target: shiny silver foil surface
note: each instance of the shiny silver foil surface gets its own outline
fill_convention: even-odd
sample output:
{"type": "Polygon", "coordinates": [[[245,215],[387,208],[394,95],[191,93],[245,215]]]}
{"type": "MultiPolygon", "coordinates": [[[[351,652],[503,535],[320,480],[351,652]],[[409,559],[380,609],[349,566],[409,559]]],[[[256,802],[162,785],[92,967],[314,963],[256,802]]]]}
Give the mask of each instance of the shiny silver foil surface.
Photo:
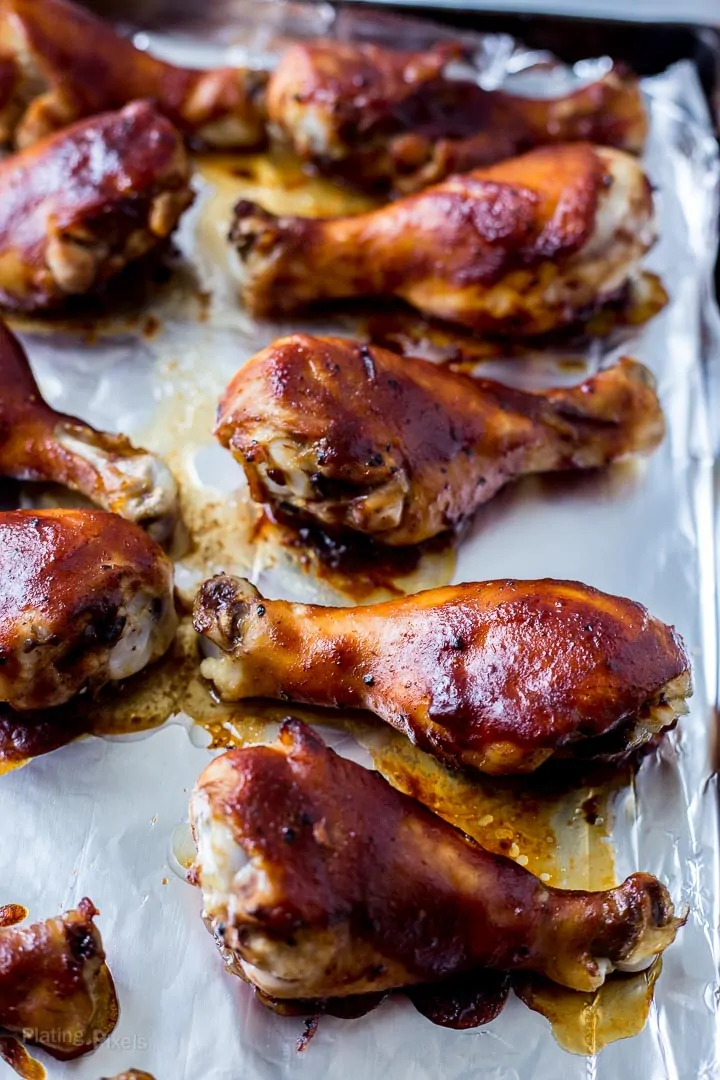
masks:
{"type": "MultiPolygon", "coordinates": [[[[484,507],[459,550],[453,580],[551,576],[577,579],[639,601],[680,631],[693,658],[695,691],[688,714],[640,768],[634,784],[618,801],[613,834],[617,880],[638,869],[662,878],[689,920],[667,952],[645,1030],[588,1058],[570,1055],[554,1041],[547,1021],[511,997],[501,1016],[486,1027],[462,1033],[433,1026],[399,996],[358,1021],[324,1018],[305,1053],[294,1048],[303,1021],[275,1016],[256,1002],[248,986],[227,975],[200,917],[201,895],[184,881],[188,792],[210,757],[205,733],[181,715],[142,737],[84,738],[0,778],[0,903],[22,902],[36,919],[54,915],[88,894],[94,901],[122,1009],[117,1030],[95,1054],[64,1066],[41,1056],[51,1076],[93,1080],[136,1066],[163,1080],[376,1080],[625,1080],[715,1080],[720,1074],[718,789],[715,771],[718,646],[714,476],[720,428],[720,325],[711,282],[716,251],[720,168],[711,125],[695,70],[685,62],[644,83],[652,123],[645,164],[656,191],[659,238],[646,263],[661,276],[672,300],[663,312],[609,354],[597,343],[586,358],[591,369],[624,352],[644,361],[655,374],[669,429],[662,447],[647,461],[566,484],[520,483],[484,507]]],[[[21,333],[44,393],[54,405],[167,454],[192,486],[196,506],[234,508],[246,501],[242,473],[209,434],[216,397],[239,365],[289,326],[256,325],[239,307],[223,237],[226,220],[204,218],[215,194],[206,174],[197,179],[198,199],[178,235],[184,263],[177,282],[151,302],[158,332],[142,332],[141,321],[108,320],[91,339],[78,327],[25,326],[21,333]],[[202,312],[182,278],[196,273],[212,296],[202,312]]],[[[242,6],[236,19],[187,35],[157,36],[143,43],[184,62],[271,60],[289,37],[318,33],[373,34],[411,47],[429,32],[361,10],[336,16],[326,4],[309,11],[275,2],[242,6]]],[[[200,577],[222,568],[248,571],[269,595],[343,601],[262,544],[233,552],[231,529],[224,555],[178,563],[178,585],[189,594],[200,577]]],[[[558,92],[561,82],[590,78],[605,68],[606,60],[585,63],[572,72],[533,66],[547,57],[526,53],[507,37],[475,38],[479,76],[486,85],[531,78],[536,93],[558,92]]],[[[514,360],[485,365],[482,373],[528,386],[580,381],[584,374],[546,357],[531,363],[514,360]]],[[[347,735],[323,727],[324,738],[367,765],[370,756],[347,735]]],[[[349,333],[353,324],[295,322],[292,327],[349,333]]],[[[581,885],[583,852],[576,850],[573,883],[581,885]]],[[[0,1062],[2,1080],[14,1073],[0,1062]]]]}

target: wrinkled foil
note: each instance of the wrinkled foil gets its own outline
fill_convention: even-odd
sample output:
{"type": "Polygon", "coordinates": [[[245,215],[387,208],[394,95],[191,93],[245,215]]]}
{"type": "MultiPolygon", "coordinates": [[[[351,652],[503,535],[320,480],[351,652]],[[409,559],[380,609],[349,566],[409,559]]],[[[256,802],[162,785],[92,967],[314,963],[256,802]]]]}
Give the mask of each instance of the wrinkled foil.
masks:
{"type": "MultiPolygon", "coordinates": [[[[567,485],[518,485],[486,506],[459,552],[454,580],[548,576],[577,578],[610,592],[634,597],[681,632],[693,658],[695,689],[689,714],[642,767],[618,814],[613,835],[618,880],[640,868],[665,880],[677,905],[690,908],[687,924],[666,954],[647,1025],[634,1039],[613,1043],[594,1058],[571,1057],[554,1041],[546,1021],[512,997],[501,1016],[486,1027],[462,1033],[434,1027],[400,997],[356,1022],[325,1018],[306,1053],[295,1052],[301,1022],[275,1016],[258,1004],[245,984],[226,975],[200,917],[200,894],[184,882],[175,839],[186,823],[188,793],[212,753],[183,716],[142,737],[88,738],[0,778],[0,903],[21,902],[37,919],[55,914],[88,894],[102,911],[99,921],[122,1006],[119,1024],[111,1039],[90,1057],[62,1066],[42,1056],[50,1075],[95,1080],[135,1065],[162,1080],[256,1080],[396,1077],[405,1080],[610,1080],[638,1075],[647,1080],[709,1080],[720,1075],[718,992],[720,873],[715,757],[717,686],[717,560],[714,486],[720,439],[720,323],[711,284],[717,240],[719,162],[706,105],[693,66],[683,62],[644,83],[652,122],[645,162],[656,191],[660,239],[647,260],[670,292],[670,306],[617,351],[635,355],[654,371],[668,422],[667,440],[645,464],[567,485]]],[[[214,396],[240,364],[276,335],[277,327],[255,325],[237,305],[227,269],[198,245],[197,221],[209,192],[199,180],[199,199],[180,229],[179,248],[207,276],[213,296],[207,318],[179,287],[152,301],[161,329],[151,336],[132,323],[102,326],[92,341],[77,328],[27,328],[21,333],[44,392],[54,405],[162,451],[192,397],[205,393],[208,430],[214,396]]],[[[222,7],[191,35],[140,37],[140,42],[183,62],[271,62],[288,39],[321,33],[371,36],[413,47],[439,35],[421,25],[371,13],[275,3],[222,7]]],[[[530,77],[539,94],[604,71],[606,60],[581,64],[573,71],[545,66],[548,56],[524,51],[507,37],[464,35],[484,85],[530,77]]],[[[208,434],[194,461],[197,487],[220,499],[242,486],[239,470],[208,434]]],[[[252,553],[254,578],[272,595],[327,599],[323,586],[258,552],[252,553]]],[[[486,366],[484,373],[529,386],[580,379],[547,360],[539,369],[515,360],[486,366]]],[[[368,756],[345,735],[322,731],[340,750],[368,763],[368,756]]],[[[180,565],[177,575],[189,589],[199,570],[180,565]]],[[[610,361],[596,345],[591,366],[610,361]]],[[[0,1078],[13,1075],[0,1063],[0,1078]]]]}

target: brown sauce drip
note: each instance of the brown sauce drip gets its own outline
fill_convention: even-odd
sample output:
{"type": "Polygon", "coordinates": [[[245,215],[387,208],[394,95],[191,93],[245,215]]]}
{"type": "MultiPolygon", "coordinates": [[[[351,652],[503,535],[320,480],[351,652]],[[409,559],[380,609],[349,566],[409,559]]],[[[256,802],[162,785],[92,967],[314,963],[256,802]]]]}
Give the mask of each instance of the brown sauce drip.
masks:
{"type": "Polygon", "coordinates": [[[583,993],[567,989],[539,976],[525,975],[513,977],[513,987],[517,995],[528,1007],[549,1019],[553,1036],[565,1050],[578,1055],[593,1055],[612,1042],[634,1036],[642,1030],[647,1020],[656,982],[662,968],[662,961],[658,957],[646,971],[634,975],[613,974],[595,993],[583,993]]]}
{"type": "Polygon", "coordinates": [[[317,526],[297,523],[266,508],[258,522],[255,533],[257,540],[282,550],[305,572],[358,603],[367,603],[444,585],[451,581],[455,566],[455,535],[448,533],[421,544],[405,547],[391,547],[377,543],[372,538],[356,534],[334,535],[317,526]]]}
{"type": "Polygon", "coordinates": [[[22,1080],[46,1080],[47,1074],[42,1064],[31,1056],[23,1045],[15,1038],[11,1036],[0,1036],[0,1059],[10,1066],[22,1080]]]}
{"type": "MultiPolygon", "coordinates": [[[[504,973],[483,970],[464,974],[441,983],[410,987],[396,992],[406,995],[420,1013],[436,1025],[461,1030],[477,1027],[490,1022],[500,1014],[508,997],[510,986],[509,976],[504,973]]],[[[279,999],[265,994],[254,987],[256,996],[269,1009],[283,1016],[306,1016],[305,1030],[296,1041],[297,1052],[305,1051],[317,1030],[322,1015],[329,1015],[344,1019],[354,1019],[362,1017],[375,1009],[390,995],[386,992],[373,993],[316,1001],[279,999]]]]}
{"type": "Polygon", "coordinates": [[[486,970],[467,974],[444,983],[424,985],[407,989],[405,993],[419,1012],[436,1025],[461,1030],[473,1028],[489,1023],[501,1013],[509,994],[510,980],[508,974],[486,970]]]}
{"type": "Polygon", "coordinates": [[[23,922],[27,917],[29,913],[27,908],[18,904],[7,904],[0,907],[0,928],[4,928],[11,927],[23,922]]]}
{"type": "MultiPolygon", "coordinates": [[[[437,1025],[458,1030],[467,1030],[489,1023],[501,1013],[507,1000],[511,985],[523,1004],[549,1019],[553,1036],[565,1050],[578,1055],[591,1056],[613,1042],[639,1034],[646,1023],[662,961],[658,957],[647,971],[630,975],[615,973],[593,994],[574,991],[534,974],[509,974],[485,970],[467,973],[442,983],[410,987],[398,992],[404,994],[421,1014],[437,1025]]],[[[297,1039],[296,1050],[305,1051],[317,1030],[322,1015],[350,1018],[363,1016],[381,1004],[388,994],[370,994],[324,1001],[283,1000],[270,997],[256,990],[259,1000],[274,1012],[286,1016],[306,1016],[304,1032],[297,1039]]]]}

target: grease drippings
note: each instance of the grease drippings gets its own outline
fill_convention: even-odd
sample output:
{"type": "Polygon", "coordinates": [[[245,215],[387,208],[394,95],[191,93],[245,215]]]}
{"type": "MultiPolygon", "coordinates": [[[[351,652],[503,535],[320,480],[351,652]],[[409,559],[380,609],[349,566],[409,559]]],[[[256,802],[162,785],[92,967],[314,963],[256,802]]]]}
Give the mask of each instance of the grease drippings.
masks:
{"type": "Polygon", "coordinates": [[[658,957],[646,971],[634,975],[613,974],[595,993],[583,993],[567,989],[539,976],[515,976],[512,981],[515,992],[528,1007],[549,1019],[553,1036],[565,1050],[578,1055],[593,1055],[612,1042],[631,1037],[639,1033],[646,1023],[656,983],[662,968],[662,960],[658,957]]]}
{"type": "Polygon", "coordinates": [[[217,207],[213,211],[221,220],[226,234],[232,206],[242,198],[258,202],[273,214],[321,217],[358,213],[372,209],[379,205],[379,200],[342,186],[328,179],[305,172],[299,159],[288,150],[280,147],[273,147],[269,152],[250,154],[218,154],[196,155],[193,160],[195,170],[211,185],[226,204],[224,211],[217,207]]]}
{"type": "Polygon", "coordinates": [[[396,788],[414,797],[490,851],[512,858],[544,881],[559,888],[608,889],[616,884],[613,848],[611,842],[613,802],[617,792],[628,785],[631,775],[631,768],[591,769],[552,770],[542,770],[528,776],[507,777],[470,775],[449,771],[433,758],[414,746],[400,733],[387,727],[350,719],[347,727],[372,756],[374,767],[396,788]],[[588,817],[587,806],[594,808],[588,817]]]}
{"type": "Polygon", "coordinates": [[[449,584],[455,569],[455,536],[448,533],[421,544],[405,547],[391,547],[377,543],[372,538],[359,535],[334,535],[316,526],[290,522],[266,508],[254,531],[257,542],[279,551],[305,573],[329,585],[332,590],[359,603],[375,602],[449,584]]]}

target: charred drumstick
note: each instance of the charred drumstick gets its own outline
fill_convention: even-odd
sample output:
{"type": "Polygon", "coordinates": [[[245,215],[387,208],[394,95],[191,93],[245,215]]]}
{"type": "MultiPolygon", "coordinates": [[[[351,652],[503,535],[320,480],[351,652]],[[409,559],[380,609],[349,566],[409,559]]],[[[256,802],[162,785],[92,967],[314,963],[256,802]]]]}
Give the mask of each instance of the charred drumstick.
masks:
{"type": "Polygon", "coordinates": [[[636,274],[640,260],[654,239],[652,196],[648,182],[637,160],[619,151],[579,143],[543,148],[494,166],[450,178],[443,183],[373,211],[337,218],[276,217],[254,204],[243,200],[236,207],[229,237],[239,256],[238,269],[244,302],[257,317],[290,312],[316,303],[360,297],[396,297],[429,315],[483,331],[519,336],[542,334],[576,322],[620,292],[636,274]]]}
{"type": "Polygon", "coordinates": [[[329,527],[357,530],[392,545],[414,544],[458,525],[510,480],[534,472],[596,468],[634,453],[652,451],[663,438],[664,421],[649,370],[627,358],[573,388],[529,393],[487,380],[468,378],[423,360],[406,360],[390,351],[345,340],[295,335],[276,341],[239,370],[221,398],[215,434],[244,467],[254,500],[274,505],[329,527]]]}
{"type": "Polygon", "coordinates": [[[10,309],[34,310],[61,306],[69,297],[95,291],[130,263],[167,240],[193,196],[189,186],[189,166],[182,141],[174,126],[146,102],[137,102],[116,113],[108,113],[83,121],[0,163],[0,302],[10,309]]]}
{"type": "Polygon", "coordinates": [[[109,24],[68,0],[3,0],[0,16],[0,48],[9,64],[14,64],[14,80],[9,75],[0,82],[0,136],[22,148],[74,121],[121,107],[136,99],[148,99],[186,135],[210,146],[244,148],[259,144],[265,136],[263,92],[267,76],[264,72],[226,67],[212,71],[179,67],[156,58],[117,34],[109,24]]]}
{"type": "Polygon", "coordinates": [[[449,62],[462,58],[462,47],[444,44],[423,52],[394,51],[371,44],[319,40],[294,44],[282,57],[268,84],[267,107],[271,128],[314,168],[340,177],[357,187],[408,192],[441,180],[452,173],[466,171],[509,158],[539,145],[584,140],[636,152],[641,151],[648,126],[637,78],[616,66],[597,81],[558,98],[523,98],[498,90],[488,92],[470,80],[448,77],[449,62]]]}
{"type": "Polygon", "coordinates": [[[125,436],[98,431],[79,419],[54,411],[42,397],[22,346],[16,337],[0,321],[0,475],[17,479],[58,483],[81,493],[104,509],[114,512],[145,527],[159,543],[170,538],[177,518],[177,485],[170,471],[160,457],[133,445],[125,436]]]}
{"type": "Polygon", "coordinates": [[[413,799],[393,788],[379,775],[337,755],[300,721],[286,721],[276,744],[229,751],[214,759],[201,775],[191,800],[191,821],[198,854],[191,876],[202,889],[205,921],[231,971],[255,985],[267,1005],[300,999],[312,1002],[444,980],[464,972],[483,969],[535,971],[576,990],[595,991],[612,971],[642,970],[673,941],[680,923],[665,887],[650,874],[634,874],[618,887],[602,892],[560,890],[546,885],[511,859],[489,853],[413,799]]]}
{"type": "Polygon", "coordinates": [[[0,511],[0,700],[19,710],[35,710],[62,704],[83,690],[129,677],[163,654],[172,642],[177,624],[173,596],[173,568],[160,547],[140,527],[114,514],[91,510],[0,511]]]}
{"type": "Polygon", "coordinates": [[[691,691],[688,657],[677,634],[632,600],[611,596],[577,582],[505,580],[445,587],[373,605],[343,608],[265,600],[246,580],[220,575],[203,583],[195,603],[194,627],[222,651],[203,660],[202,671],[225,700],[266,697],[338,708],[369,709],[442,761],[494,773],[530,772],[553,755],[592,755],[593,741],[621,727],[628,752],[674,723],[691,691]]]}
{"type": "Polygon", "coordinates": [[[61,1059],[70,1059],[92,1051],[106,1039],[115,1026],[118,1014],[118,1004],[99,932],[92,921],[98,912],[87,897],[79,903],[78,908],[55,918],[25,926],[0,926],[0,1028],[19,1034],[25,1041],[39,1045],[52,1056],[61,1059]]]}

